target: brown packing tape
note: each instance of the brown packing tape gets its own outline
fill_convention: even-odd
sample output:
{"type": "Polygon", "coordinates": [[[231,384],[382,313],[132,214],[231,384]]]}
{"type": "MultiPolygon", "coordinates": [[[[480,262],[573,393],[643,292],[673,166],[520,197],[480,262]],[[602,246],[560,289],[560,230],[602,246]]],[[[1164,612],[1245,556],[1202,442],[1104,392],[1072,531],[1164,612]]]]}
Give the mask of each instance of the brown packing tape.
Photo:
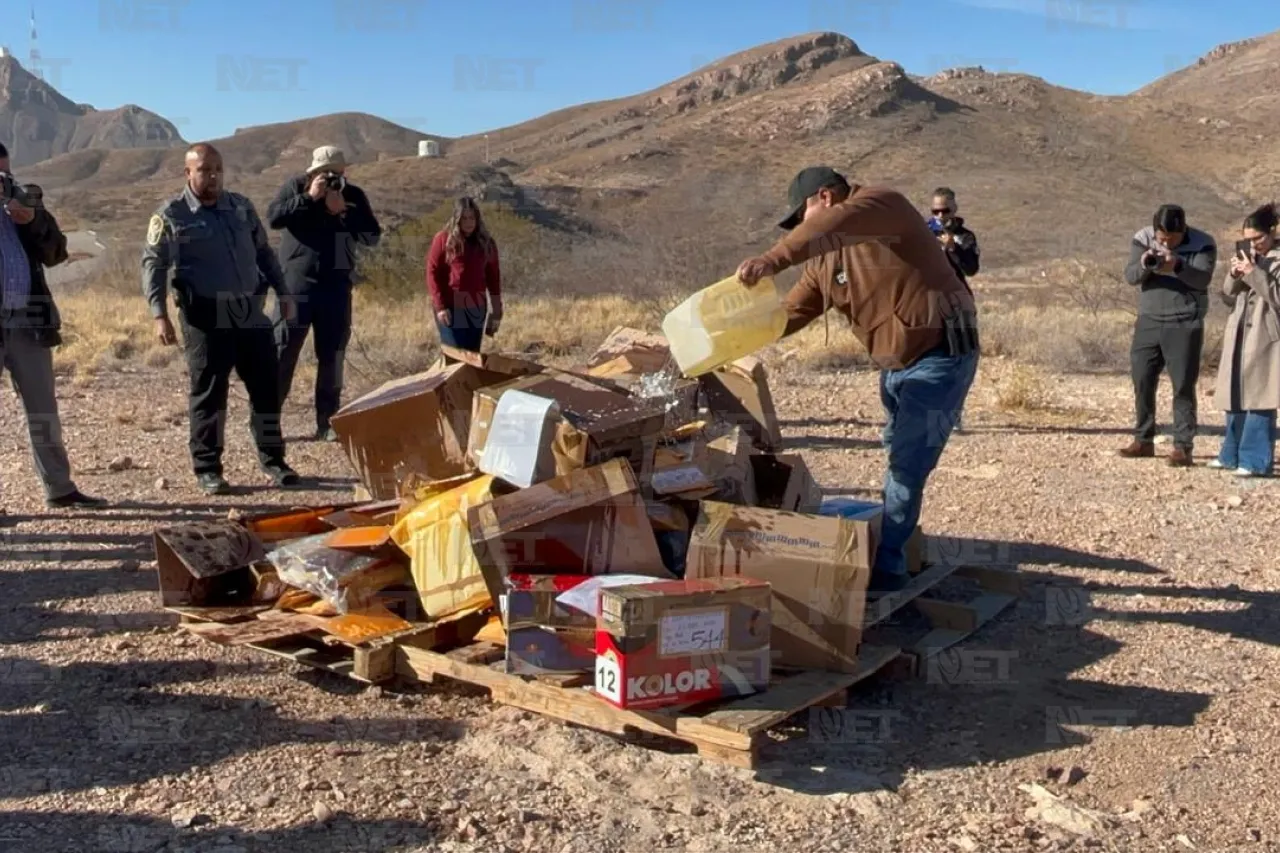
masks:
{"type": "Polygon", "coordinates": [[[736,512],[734,505],[715,502],[704,502],[701,507],[705,523],[696,533],[701,538],[708,541],[722,541],[729,524],[736,512]]]}

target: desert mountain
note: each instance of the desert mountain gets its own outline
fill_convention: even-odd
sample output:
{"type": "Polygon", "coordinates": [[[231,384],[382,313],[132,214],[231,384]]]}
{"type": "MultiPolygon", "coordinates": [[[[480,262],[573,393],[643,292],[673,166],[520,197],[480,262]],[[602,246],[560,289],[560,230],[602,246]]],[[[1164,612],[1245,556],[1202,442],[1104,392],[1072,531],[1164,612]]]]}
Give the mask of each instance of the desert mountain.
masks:
{"type": "Polygon", "coordinates": [[[89,106],[72,102],[39,77],[28,72],[13,56],[0,56],[0,140],[9,150],[15,168],[38,162],[72,151],[147,148],[163,148],[183,143],[175,126],[164,118],[132,104],[109,110],[97,110],[89,106]]]}
{"type": "MultiPolygon", "coordinates": [[[[993,265],[1064,256],[1114,257],[1157,205],[1174,199],[1187,206],[1196,221],[1215,230],[1234,226],[1247,204],[1270,192],[1275,167],[1244,168],[1252,138],[1274,147],[1264,111],[1241,116],[1218,97],[1242,82],[1249,93],[1274,93],[1280,74],[1280,33],[1221,48],[1197,64],[1132,95],[1103,97],[1059,87],[1029,75],[989,73],[979,68],[953,69],[927,78],[914,77],[899,65],[867,54],[844,35],[823,32],[785,39],[730,56],[646,93],[567,108],[490,134],[440,140],[443,158],[413,157],[420,134],[362,114],[342,114],[243,130],[217,143],[227,156],[233,184],[263,204],[286,174],[299,168],[314,144],[339,143],[359,165],[352,172],[391,222],[422,213],[459,191],[507,201],[549,221],[579,221],[622,239],[698,233],[730,255],[772,238],[785,184],[801,165],[828,161],[863,182],[889,182],[923,202],[932,188],[944,183],[959,190],[964,214],[984,238],[984,257],[993,265]]],[[[48,186],[68,189],[58,203],[74,205],[80,219],[122,221],[134,230],[156,202],[181,182],[179,151],[84,151],[58,157],[25,171],[48,186]]]]}

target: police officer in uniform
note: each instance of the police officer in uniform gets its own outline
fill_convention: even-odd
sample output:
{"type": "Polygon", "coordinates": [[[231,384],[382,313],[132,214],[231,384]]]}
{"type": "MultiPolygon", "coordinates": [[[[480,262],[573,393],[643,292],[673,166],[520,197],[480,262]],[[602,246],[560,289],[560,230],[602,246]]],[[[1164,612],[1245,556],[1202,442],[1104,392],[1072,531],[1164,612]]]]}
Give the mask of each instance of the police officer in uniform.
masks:
{"type": "Polygon", "coordinates": [[[189,376],[190,451],[198,484],[206,494],[219,495],[231,492],[221,469],[230,374],[234,370],[244,384],[251,407],[251,427],[261,466],[279,488],[297,485],[299,477],[285,462],[285,447],[281,430],[277,359],[271,324],[263,309],[267,287],[283,294],[283,275],[255,208],[245,196],[223,189],[223,160],[213,145],[198,142],[185,153],[186,185],[181,193],[161,206],[151,217],[142,259],[142,284],[159,340],[167,346],[178,343],[168,312],[167,293],[170,277],[179,315],[189,376]]]}

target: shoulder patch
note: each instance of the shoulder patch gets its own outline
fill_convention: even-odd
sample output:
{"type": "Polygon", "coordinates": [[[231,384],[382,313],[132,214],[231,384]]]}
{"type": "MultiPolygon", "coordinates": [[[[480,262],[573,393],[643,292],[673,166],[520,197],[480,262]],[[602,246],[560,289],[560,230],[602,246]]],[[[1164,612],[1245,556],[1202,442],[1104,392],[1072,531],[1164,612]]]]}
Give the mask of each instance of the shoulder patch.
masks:
{"type": "Polygon", "coordinates": [[[163,218],[158,214],[153,214],[149,222],[146,238],[147,245],[152,246],[157,246],[161,241],[166,225],[163,218]]]}

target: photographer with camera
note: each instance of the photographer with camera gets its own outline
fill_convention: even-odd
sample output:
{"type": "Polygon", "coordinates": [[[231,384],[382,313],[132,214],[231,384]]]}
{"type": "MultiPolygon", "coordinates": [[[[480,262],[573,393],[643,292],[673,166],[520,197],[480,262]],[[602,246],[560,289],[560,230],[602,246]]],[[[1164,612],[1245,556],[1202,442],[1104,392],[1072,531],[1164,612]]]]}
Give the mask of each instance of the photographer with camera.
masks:
{"type": "Polygon", "coordinates": [[[0,143],[0,304],[0,374],[7,370],[25,411],[31,452],[50,508],[98,508],[107,502],[81,493],[74,483],[62,435],[55,389],[52,349],[61,344],[60,319],[43,271],[68,259],[66,238],[53,216],[44,207],[41,187],[20,184],[10,172],[9,151],[0,143]]]}
{"type": "MultiPolygon", "coordinates": [[[[972,293],[967,277],[978,274],[980,266],[980,251],[976,235],[964,225],[964,219],[956,215],[958,211],[958,202],[954,190],[948,187],[938,187],[933,194],[928,223],[930,230],[934,234],[961,282],[972,293]]],[[[958,433],[963,432],[963,409],[956,412],[953,430],[958,433]]]]}
{"type": "Polygon", "coordinates": [[[268,225],[283,232],[280,247],[280,258],[285,278],[286,293],[274,317],[281,406],[288,397],[299,357],[309,331],[313,327],[317,372],[314,394],[317,440],[337,440],[329,421],[340,407],[345,355],[351,332],[353,278],[357,263],[356,246],[377,246],[382,231],[363,190],[347,182],[345,154],[334,145],[316,148],[306,173],[288,179],[268,207],[268,225]]]}
{"type": "Polygon", "coordinates": [[[1118,452],[1124,458],[1154,457],[1157,389],[1161,372],[1167,368],[1173,388],[1174,448],[1167,460],[1172,467],[1190,467],[1197,424],[1197,389],[1204,335],[1204,321],[1208,308],[1208,288],[1216,266],[1217,248],[1212,235],[1187,226],[1185,211],[1179,205],[1163,204],[1153,216],[1152,225],[1137,232],[1130,243],[1130,257],[1124,272],[1127,283],[1140,288],[1139,307],[1131,348],[1131,367],[1135,393],[1136,427],[1134,440],[1118,452]]]}
{"type": "Polygon", "coordinates": [[[980,251],[976,235],[964,225],[964,219],[956,215],[959,210],[955,192],[950,187],[939,187],[934,192],[928,221],[930,229],[937,239],[962,282],[968,287],[968,277],[978,274],[980,265],[980,251]]]}

